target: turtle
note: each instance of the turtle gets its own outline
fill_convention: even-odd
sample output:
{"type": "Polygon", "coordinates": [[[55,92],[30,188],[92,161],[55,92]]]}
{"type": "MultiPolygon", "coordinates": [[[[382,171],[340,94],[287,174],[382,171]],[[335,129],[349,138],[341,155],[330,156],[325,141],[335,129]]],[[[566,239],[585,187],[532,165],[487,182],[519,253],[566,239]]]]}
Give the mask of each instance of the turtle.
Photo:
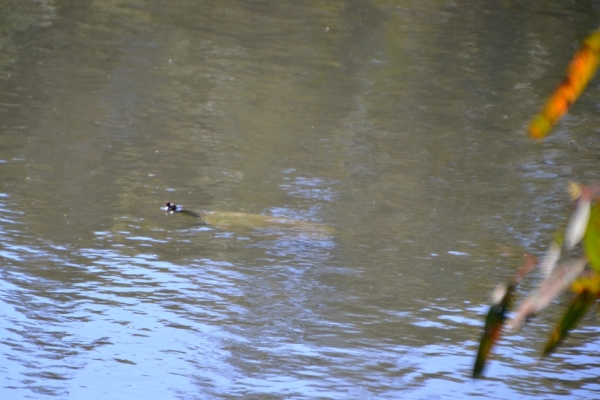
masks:
{"type": "Polygon", "coordinates": [[[324,238],[334,236],[335,232],[334,228],[321,224],[287,218],[268,215],[239,212],[220,211],[196,212],[185,209],[181,206],[168,201],[162,209],[169,215],[177,213],[185,215],[199,220],[201,224],[215,227],[221,229],[234,231],[265,230],[271,233],[283,233],[288,232],[311,238],[324,238]]]}

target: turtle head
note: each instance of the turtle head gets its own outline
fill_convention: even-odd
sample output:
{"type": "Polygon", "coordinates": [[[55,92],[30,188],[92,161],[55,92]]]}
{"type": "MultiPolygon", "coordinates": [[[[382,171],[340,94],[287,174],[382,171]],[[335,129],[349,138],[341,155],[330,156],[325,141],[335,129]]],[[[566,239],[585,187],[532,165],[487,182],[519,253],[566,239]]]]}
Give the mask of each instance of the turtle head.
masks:
{"type": "Polygon", "coordinates": [[[182,207],[170,202],[167,202],[164,207],[161,208],[168,214],[179,213],[191,216],[195,218],[197,218],[202,219],[202,215],[188,210],[183,209],[182,207]]]}
{"type": "Polygon", "coordinates": [[[179,207],[173,203],[169,202],[167,202],[163,208],[164,211],[168,214],[173,214],[173,213],[181,211],[180,207],[179,207]]]}

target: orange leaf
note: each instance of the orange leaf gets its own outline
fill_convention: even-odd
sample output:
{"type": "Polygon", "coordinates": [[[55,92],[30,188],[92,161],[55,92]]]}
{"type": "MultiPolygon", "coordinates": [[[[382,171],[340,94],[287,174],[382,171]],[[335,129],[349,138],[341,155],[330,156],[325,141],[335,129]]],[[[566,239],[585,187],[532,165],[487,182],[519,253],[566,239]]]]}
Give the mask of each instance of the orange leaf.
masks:
{"type": "Polygon", "coordinates": [[[567,70],[566,76],[563,81],[555,90],[548,100],[542,111],[534,117],[528,128],[530,136],[535,139],[542,139],[547,136],[552,128],[561,117],[567,112],[569,108],[581,94],[597,70],[600,58],[600,30],[597,30],[585,39],[583,44],[580,50],[576,52],[567,70]]]}

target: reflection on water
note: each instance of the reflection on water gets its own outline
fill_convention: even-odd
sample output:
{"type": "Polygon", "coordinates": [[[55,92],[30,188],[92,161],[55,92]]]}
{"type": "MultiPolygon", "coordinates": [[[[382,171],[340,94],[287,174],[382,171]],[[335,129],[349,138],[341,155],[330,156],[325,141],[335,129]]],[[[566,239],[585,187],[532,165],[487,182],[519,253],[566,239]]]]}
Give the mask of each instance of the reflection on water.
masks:
{"type": "MultiPolygon", "coordinates": [[[[372,1],[289,2],[189,1],[70,2],[59,0],[27,3],[9,0],[2,8],[0,44],[0,256],[1,348],[2,398],[313,398],[593,398],[598,389],[597,329],[592,315],[556,355],[538,365],[539,347],[561,309],[547,311],[519,334],[505,337],[483,381],[471,382],[470,374],[491,288],[513,274],[523,251],[542,252],[549,235],[568,213],[566,182],[597,179],[596,87],[591,86],[545,144],[527,143],[523,128],[560,77],[572,50],[597,22],[597,9],[574,2],[448,2],[372,1]],[[168,201],[230,219],[207,224],[158,211],[168,201]]],[[[520,289],[525,293],[534,283],[525,281],[520,289]]]]}

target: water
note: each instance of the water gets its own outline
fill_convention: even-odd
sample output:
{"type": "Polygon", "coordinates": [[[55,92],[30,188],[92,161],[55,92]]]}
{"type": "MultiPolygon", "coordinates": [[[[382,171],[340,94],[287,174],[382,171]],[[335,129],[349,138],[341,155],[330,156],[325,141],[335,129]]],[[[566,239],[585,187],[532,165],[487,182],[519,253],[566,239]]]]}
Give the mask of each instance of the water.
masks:
{"type": "MultiPolygon", "coordinates": [[[[598,320],[592,312],[556,355],[537,365],[541,346],[567,299],[563,299],[520,332],[503,339],[483,381],[473,382],[469,376],[492,287],[508,278],[520,263],[522,252],[542,253],[553,230],[564,221],[569,209],[566,185],[569,181],[598,181],[598,84],[594,82],[544,144],[528,142],[524,128],[561,76],[580,40],[596,25],[599,11],[597,2],[509,2],[313,1],[228,1],[24,2],[4,0],[0,46],[0,304],[1,398],[412,398],[416,399],[493,398],[594,398],[599,391],[598,320]],[[247,213],[289,218],[332,227],[334,235],[305,235],[286,230],[218,228],[159,211],[167,200],[191,209],[247,213]]],[[[527,279],[519,294],[533,287],[535,279],[527,279]]]]}

